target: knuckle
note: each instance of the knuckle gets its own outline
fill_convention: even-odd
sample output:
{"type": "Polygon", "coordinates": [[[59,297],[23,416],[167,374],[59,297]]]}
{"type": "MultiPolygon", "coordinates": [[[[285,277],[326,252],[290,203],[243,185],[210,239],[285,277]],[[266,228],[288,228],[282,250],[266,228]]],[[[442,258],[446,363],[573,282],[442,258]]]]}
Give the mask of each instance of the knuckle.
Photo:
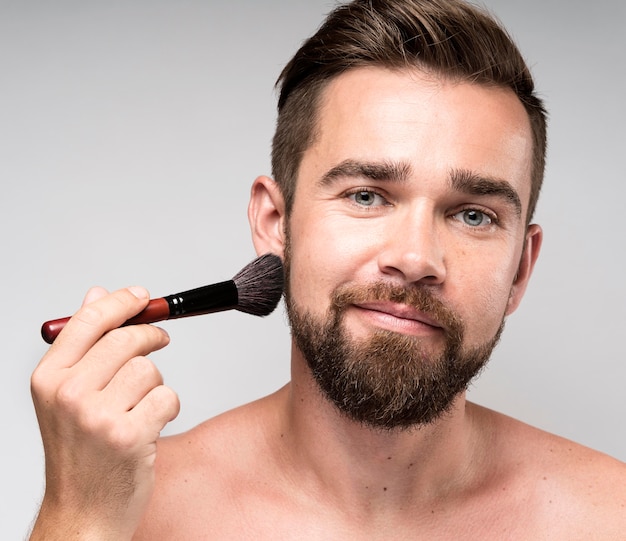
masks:
{"type": "Polygon", "coordinates": [[[171,420],[177,416],[180,410],[180,401],[177,393],[169,387],[161,384],[160,386],[156,387],[150,395],[150,407],[157,416],[165,417],[167,421],[171,420]]]}
{"type": "Polygon", "coordinates": [[[133,449],[137,444],[138,437],[137,432],[126,424],[118,423],[109,426],[107,432],[106,431],[107,437],[106,438],[108,443],[111,448],[119,452],[125,452],[133,449]]]}
{"type": "Polygon", "coordinates": [[[109,325],[114,321],[127,319],[140,308],[141,300],[136,297],[128,290],[119,290],[105,297],[99,298],[92,302],[88,302],[82,305],[80,309],[74,314],[73,318],[86,326],[98,328],[104,325],[109,325]]]}
{"type": "Polygon", "coordinates": [[[127,450],[133,446],[135,440],[132,433],[128,430],[123,421],[123,418],[117,415],[104,405],[100,405],[99,407],[87,408],[78,411],[75,420],[76,426],[80,432],[90,435],[95,441],[99,441],[105,444],[107,448],[117,451],[122,451],[127,450]]]}
{"type": "Polygon", "coordinates": [[[122,350],[139,354],[144,354],[157,349],[167,343],[167,339],[163,332],[159,329],[150,325],[132,325],[118,328],[110,331],[106,334],[105,338],[111,347],[122,350]]]}
{"type": "Polygon", "coordinates": [[[132,358],[128,362],[128,367],[131,373],[132,377],[144,381],[148,381],[160,383],[162,382],[162,376],[155,364],[146,357],[142,356],[132,358]]]}
{"type": "Polygon", "coordinates": [[[55,402],[58,406],[58,407],[67,412],[75,412],[84,401],[84,390],[72,379],[68,379],[58,386],[55,393],[55,402]]]}
{"type": "Polygon", "coordinates": [[[101,322],[103,320],[104,314],[101,308],[97,304],[94,303],[85,305],[75,314],[74,318],[84,324],[89,326],[94,327],[98,326],[101,322]]]}
{"type": "Polygon", "coordinates": [[[174,404],[175,405],[179,404],[179,398],[177,393],[171,388],[165,385],[161,385],[160,387],[162,395],[162,399],[170,404],[174,404]]]}
{"type": "Polygon", "coordinates": [[[44,395],[47,391],[49,384],[49,379],[44,372],[41,367],[34,370],[32,374],[31,373],[30,384],[31,394],[34,396],[40,396],[44,395]]]}
{"type": "Polygon", "coordinates": [[[137,333],[130,327],[121,327],[111,331],[106,335],[106,339],[110,344],[113,347],[117,349],[128,350],[132,350],[136,348],[138,343],[137,333]]]}

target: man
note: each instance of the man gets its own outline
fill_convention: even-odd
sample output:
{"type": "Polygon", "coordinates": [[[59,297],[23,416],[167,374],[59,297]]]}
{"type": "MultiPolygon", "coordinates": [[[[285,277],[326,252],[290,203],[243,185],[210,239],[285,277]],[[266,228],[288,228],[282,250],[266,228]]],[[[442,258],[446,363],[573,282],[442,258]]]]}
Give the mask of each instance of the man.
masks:
{"type": "Polygon", "coordinates": [[[531,222],[543,175],[546,117],[525,64],[505,33],[484,13],[456,0],[359,0],[335,10],[283,71],[273,158],[274,179],[259,176],[254,183],[248,210],[256,252],[283,256],[287,277],[286,300],[293,336],[291,382],[273,395],[210,420],[187,433],[159,440],[160,429],[178,413],[178,400],[146,355],[168,344],[167,334],[154,326],[117,327],[145,306],[149,295],[140,287],[109,293],[93,289],[32,376],[33,393],[46,453],[46,493],[31,539],[594,539],[622,539],[626,528],[626,467],[620,462],[465,401],[465,388],[486,362],[501,333],[504,319],[519,306],[539,253],[542,231],[531,222]]]}

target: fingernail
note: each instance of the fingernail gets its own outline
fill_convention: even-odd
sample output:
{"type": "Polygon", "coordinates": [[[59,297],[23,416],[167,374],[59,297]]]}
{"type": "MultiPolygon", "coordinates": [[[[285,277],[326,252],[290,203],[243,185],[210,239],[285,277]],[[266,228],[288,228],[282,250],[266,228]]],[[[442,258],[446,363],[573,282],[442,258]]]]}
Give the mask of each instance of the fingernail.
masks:
{"type": "Polygon", "coordinates": [[[145,288],[138,286],[132,286],[127,289],[134,295],[134,296],[140,299],[144,299],[149,297],[149,293],[148,292],[145,288]]]}

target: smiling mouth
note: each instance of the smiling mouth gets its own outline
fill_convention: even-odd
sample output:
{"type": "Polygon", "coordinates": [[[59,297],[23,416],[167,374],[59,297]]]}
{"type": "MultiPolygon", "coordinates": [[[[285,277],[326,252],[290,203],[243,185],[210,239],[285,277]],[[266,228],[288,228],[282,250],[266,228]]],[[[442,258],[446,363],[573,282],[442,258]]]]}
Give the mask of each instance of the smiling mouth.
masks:
{"type": "Polygon", "coordinates": [[[375,301],[371,302],[353,304],[352,307],[364,318],[371,324],[376,327],[398,332],[410,334],[430,334],[439,331],[443,331],[444,327],[432,317],[405,304],[375,301]]]}

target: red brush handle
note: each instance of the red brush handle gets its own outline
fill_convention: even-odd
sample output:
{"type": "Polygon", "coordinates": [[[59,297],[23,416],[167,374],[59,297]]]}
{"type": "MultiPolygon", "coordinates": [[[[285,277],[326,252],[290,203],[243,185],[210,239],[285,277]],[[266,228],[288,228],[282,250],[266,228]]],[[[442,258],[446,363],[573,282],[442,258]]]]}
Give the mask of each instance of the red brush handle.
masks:
{"type": "MultiPolygon", "coordinates": [[[[166,298],[157,298],[151,300],[144,310],[132,318],[126,321],[122,326],[138,324],[152,323],[168,319],[170,315],[170,308],[166,298]]],[[[62,330],[70,319],[70,317],[65,317],[45,322],[42,326],[41,331],[42,338],[49,344],[52,344],[58,335],[62,330]]]]}

